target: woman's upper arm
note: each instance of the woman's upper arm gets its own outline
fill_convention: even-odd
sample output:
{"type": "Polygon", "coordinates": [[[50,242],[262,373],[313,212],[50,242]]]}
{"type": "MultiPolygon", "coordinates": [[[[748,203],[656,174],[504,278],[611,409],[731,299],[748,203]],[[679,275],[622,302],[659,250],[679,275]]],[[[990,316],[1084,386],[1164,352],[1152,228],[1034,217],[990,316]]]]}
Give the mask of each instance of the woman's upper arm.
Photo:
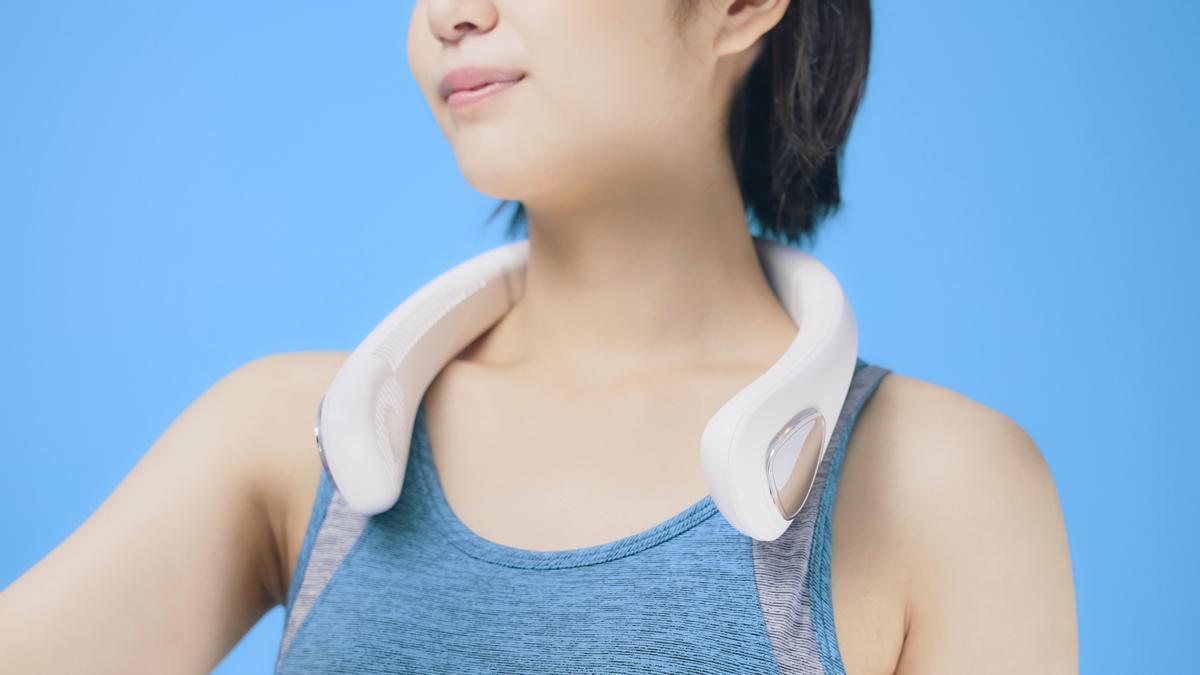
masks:
{"type": "Polygon", "coordinates": [[[280,377],[283,356],[269,356],[249,362],[219,380],[178,416],[93,514],[68,537],[0,594],[0,672],[191,672],[211,670],[265,612],[278,603],[281,588],[278,533],[273,523],[280,520],[279,492],[268,483],[269,466],[283,435],[311,434],[311,421],[294,431],[289,405],[312,394],[292,391],[280,377]]]}
{"type": "Polygon", "coordinates": [[[1075,597],[1066,530],[1057,492],[1046,461],[1028,434],[1013,420],[964,398],[945,397],[942,410],[930,410],[918,445],[898,482],[898,506],[912,540],[907,565],[911,572],[908,588],[908,628],[896,671],[899,675],[921,673],[1078,673],[1075,597]]]}

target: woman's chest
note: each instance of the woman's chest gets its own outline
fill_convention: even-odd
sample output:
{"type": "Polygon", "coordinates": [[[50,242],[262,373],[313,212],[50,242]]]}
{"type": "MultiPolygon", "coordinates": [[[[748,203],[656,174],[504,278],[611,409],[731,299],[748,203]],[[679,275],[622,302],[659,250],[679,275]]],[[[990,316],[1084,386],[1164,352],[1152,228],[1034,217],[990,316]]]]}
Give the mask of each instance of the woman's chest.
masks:
{"type": "Polygon", "coordinates": [[[289,611],[280,661],[282,672],[323,672],[339,668],[409,672],[661,672],[683,669],[693,672],[776,672],[772,642],[761,612],[750,541],[724,523],[710,501],[646,531],[600,545],[560,551],[539,551],[509,547],[477,537],[452,519],[423,488],[430,477],[424,469],[412,467],[395,508],[358,522],[335,497],[329,501],[324,520],[308,553],[308,565],[289,611]],[[333,533],[322,544],[321,530],[333,533]]]}
{"type": "MultiPolygon", "coordinates": [[[[894,591],[896,570],[888,571],[887,551],[864,537],[861,479],[852,462],[842,474],[836,514],[825,533],[831,565],[823,572],[816,566],[822,534],[815,525],[820,504],[805,507],[813,521],[792,545],[755,544],[734,531],[718,514],[703,527],[630,556],[628,562],[529,572],[527,557],[474,564],[501,549],[528,552],[591,548],[641,535],[693,505],[707,493],[694,449],[684,449],[693,433],[665,434],[660,429],[703,427],[704,419],[594,431],[568,415],[542,417],[536,433],[513,433],[503,420],[459,415],[470,406],[436,407],[436,399],[427,398],[429,454],[427,481],[439,480],[442,514],[424,489],[402,496],[402,507],[376,523],[339,566],[342,588],[324,592],[320,611],[307,621],[318,627],[363,622],[408,636],[403,644],[391,641],[392,656],[379,655],[373,632],[362,632],[362,643],[342,645],[353,652],[383,658],[451,658],[465,664],[467,651],[493,665],[549,652],[572,653],[566,645],[623,659],[658,645],[664,662],[678,664],[728,642],[757,645],[741,656],[752,660],[786,650],[795,657],[778,665],[786,672],[797,663],[818,664],[821,654],[838,654],[852,673],[890,673],[903,639],[903,604],[894,591]],[[456,547],[444,541],[454,530],[421,529],[439,519],[452,521],[471,546],[456,547]],[[831,616],[823,647],[819,642],[821,615],[810,608],[826,602],[831,616]],[[389,578],[389,570],[419,568],[429,574],[389,578]],[[513,643],[513,635],[541,635],[541,639],[513,643]],[[597,455],[593,464],[580,464],[579,456],[597,455]],[[690,475],[678,467],[691,463],[698,469],[690,475]],[[554,439],[571,448],[556,453],[554,439]],[[439,623],[438,617],[456,617],[454,624],[439,623]],[[777,604],[797,609],[774,612],[777,604]]],[[[289,542],[302,541],[306,524],[293,522],[289,542]]],[[[562,665],[583,663],[577,654],[562,665]]],[[[533,404],[509,401],[517,409],[533,404]]]]}

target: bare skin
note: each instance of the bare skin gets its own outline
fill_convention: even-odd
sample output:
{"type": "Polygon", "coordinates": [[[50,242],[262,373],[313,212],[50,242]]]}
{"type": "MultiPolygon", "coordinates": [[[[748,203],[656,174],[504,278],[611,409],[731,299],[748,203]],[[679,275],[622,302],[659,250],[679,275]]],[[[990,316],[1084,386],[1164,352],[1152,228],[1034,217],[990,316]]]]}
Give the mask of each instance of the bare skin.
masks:
{"type": "MultiPolygon", "coordinates": [[[[104,504],[65,541],[0,595],[0,670],[18,672],[193,672],[211,669],[267,610],[282,603],[299,555],[321,470],[311,434],[314,409],[346,353],[300,352],[262,358],[236,371],[208,391],[173,424],[104,504]]],[[[1041,455],[1018,426],[1002,415],[940,386],[895,373],[887,376],[861,413],[847,449],[834,511],[832,588],[839,645],[849,673],[1006,672],[1077,673],[1076,628],[1069,555],[1058,498],[1041,455]]],[[[446,367],[427,393],[431,441],[448,500],[459,517],[480,535],[507,545],[546,550],[592,545],[643,530],[707,494],[699,473],[679,470],[696,464],[695,437],[709,408],[753,374],[752,370],[687,379],[694,397],[665,423],[631,411],[626,386],[539,417],[538,425],[506,425],[504,415],[556,405],[555,397],[538,396],[537,378],[470,361],[466,353],[446,367]],[[590,457],[584,472],[578,464],[547,464],[559,438],[580,439],[579,425],[600,433],[567,457],[590,457]],[[520,396],[489,398],[489,406],[474,405],[503,381],[520,396]],[[678,478],[647,485],[653,472],[678,478]],[[571,509],[539,508],[557,499],[571,509]]]]}
{"type": "MultiPolygon", "coordinates": [[[[832,588],[839,645],[848,673],[1025,672],[1078,672],[1073,586],[1065,531],[1056,492],[1041,453],[1014,421],[948,389],[892,372],[863,408],[847,448],[834,510],[832,588]]],[[[457,516],[479,535],[506,545],[539,550],[578,548],[608,541],[649,528],[707,494],[696,458],[697,439],[711,411],[762,370],[755,367],[665,381],[612,383],[610,391],[563,402],[569,385],[488,362],[477,343],[445,367],[425,397],[431,446],[447,498],[457,516]],[[687,403],[646,414],[645,386],[689,397],[687,403]],[[537,425],[512,425],[531,411],[537,411],[537,425]],[[563,453],[561,439],[571,439],[572,453],[563,453]]],[[[321,466],[309,457],[310,476],[292,481],[288,489],[287,550],[280,579],[289,579],[298,555],[321,466]]]]}
{"type": "MultiPolygon", "coordinates": [[[[416,0],[409,35],[409,63],[468,180],[485,195],[522,200],[529,220],[530,256],[523,302],[443,371],[428,392],[433,452],[452,508],[467,525],[494,541],[523,548],[558,549],[591,545],[646,529],[707,494],[696,456],[700,430],[718,406],[780,356],[797,330],[771,292],[757,263],[720,117],[732,83],[753,61],[762,36],[784,15],[786,0],[714,0],[680,39],[664,39],[669,5],[630,0],[416,0]],[[452,66],[494,64],[524,70],[527,77],[487,103],[453,112],[437,86],[452,66]]],[[[283,601],[303,541],[321,469],[312,438],[315,409],[345,353],[303,351],[251,361],[210,388],[177,419],[103,505],[73,534],[0,595],[0,672],[193,672],[210,670],[266,611],[283,601]]],[[[849,443],[835,507],[832,585],[838,636],[849,673],[1077,673],[1074,600],[1067,540],[1053,480],[1037,447],[1015,421],[947,389],[893,373],[866,404],[849,443]]]]}

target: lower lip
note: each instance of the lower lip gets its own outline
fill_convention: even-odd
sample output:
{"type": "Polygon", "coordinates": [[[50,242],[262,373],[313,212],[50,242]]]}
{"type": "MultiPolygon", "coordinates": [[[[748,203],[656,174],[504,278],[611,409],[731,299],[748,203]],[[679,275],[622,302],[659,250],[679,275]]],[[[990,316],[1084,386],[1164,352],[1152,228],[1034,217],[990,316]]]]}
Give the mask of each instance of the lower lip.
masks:
{"type": "Polygon", "coordinates": [[[456,91],[449,96],[447,100],[449,107],[456,110],[489,98],[509,88],[524,79],[523,76],[517,80],[490,83],[477,89],[456,91]]]}

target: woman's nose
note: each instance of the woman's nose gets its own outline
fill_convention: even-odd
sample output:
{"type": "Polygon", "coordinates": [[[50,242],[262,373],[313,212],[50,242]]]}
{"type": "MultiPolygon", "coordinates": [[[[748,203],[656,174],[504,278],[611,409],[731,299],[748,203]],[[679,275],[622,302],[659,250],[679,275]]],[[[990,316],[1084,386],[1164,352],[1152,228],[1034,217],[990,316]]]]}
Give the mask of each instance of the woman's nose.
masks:
{"type": "Polygon", "coordinates": [[[456,44],[465,35],[472,32],[486,33],[493,28],[498,18],[498,10],[493,0],[428,0],[428,19],[431,31],[442,43],[456,44]]]}

